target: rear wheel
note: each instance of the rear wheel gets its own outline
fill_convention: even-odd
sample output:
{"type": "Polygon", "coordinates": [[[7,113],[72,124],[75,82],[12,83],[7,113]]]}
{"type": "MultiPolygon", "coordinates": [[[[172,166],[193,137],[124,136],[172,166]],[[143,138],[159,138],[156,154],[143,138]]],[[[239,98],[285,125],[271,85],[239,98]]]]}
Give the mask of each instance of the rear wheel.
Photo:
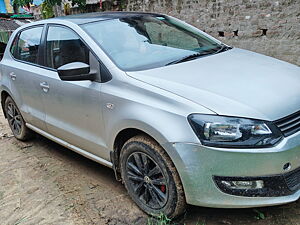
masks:
{"type": "Polygon", "coordinates": [[[13,134],[18,140],[25,141],[29,139],[33,136],[33,131],[26,127],[25,122],[18,108],[12,98],[8,96],[5,101],[4,109],[6,114],[9,125],[13,133],[13,134]]]}
{"type": "Polygon", "coordinates": [[[124,145],[121,151],[121,168],[122,178],[130,196],[140,208],[148,214],[156,216],[162,213],[171,218],[173,218],[183,213],[185,209],[186,204],[182,185],[177,172],[172,162],[160,145],[150,138],[146,136],[137,136],[128,140],[124,145]]]}

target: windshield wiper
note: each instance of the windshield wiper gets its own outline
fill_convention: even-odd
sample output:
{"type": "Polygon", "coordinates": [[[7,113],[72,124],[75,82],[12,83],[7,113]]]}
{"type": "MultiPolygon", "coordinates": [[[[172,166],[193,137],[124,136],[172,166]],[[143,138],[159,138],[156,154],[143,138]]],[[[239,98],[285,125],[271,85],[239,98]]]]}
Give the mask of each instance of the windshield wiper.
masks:
{"type": "Polygon", "coordinates": [[[233,48],[224,44],[221,44],[221,48],[216,51],[215,54],[216,54],[229,50],[233,48]]]}
{"type": "Polygon", "coordinates": [[[181,58],[177,60],[175,60],[166,64],[165,66],[173,64],[175,64],[188,61],[192,60],[205,55],[210,54],[212,53],[210,52],[211,53],[206,52],[202,52],[200,53],[195,53],[181,58]]]}
{"type": "Polygon", "coordinates": [[[177,64],[183,62],[189,61],[200,57],[203,56],[212,54],[216,54],[230,49],[233,48],[226,45],[222,44],[220,48],[218,49],[214,48],[212,49],[206,50],[199,52],[186,56],[177,60],[175,60],[166,64],[165,66],[171,65],[173,64],[177,64]]]}

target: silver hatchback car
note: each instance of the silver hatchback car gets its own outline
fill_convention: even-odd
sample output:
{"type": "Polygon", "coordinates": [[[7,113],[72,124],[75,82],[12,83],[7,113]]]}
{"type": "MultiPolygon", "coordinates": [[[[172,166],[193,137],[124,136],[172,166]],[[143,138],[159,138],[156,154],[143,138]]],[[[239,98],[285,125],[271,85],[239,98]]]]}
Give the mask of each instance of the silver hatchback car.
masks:
{"type": "Polygon", "coordinates": [[[187,203],[200,206],[230,208],[254,207],[280,204],[296,201],[300,196],[300,71],[299,67],[276,59],[226,45],[192,26],[172,17],[160,14],[119,12],[84,14],[40,21],[23,26],[14,32],[8,44],[0,65],[0,85],[2,107],[13,133],[17,139],[24,141],[31,137],[34,131],[64,146],[95,161],[114,169],[116,178],[124,183],[129,194],[139,207],[147,213],[156,215],[161,212],[170,217],[175,217],[183,212],[187,203]]]}

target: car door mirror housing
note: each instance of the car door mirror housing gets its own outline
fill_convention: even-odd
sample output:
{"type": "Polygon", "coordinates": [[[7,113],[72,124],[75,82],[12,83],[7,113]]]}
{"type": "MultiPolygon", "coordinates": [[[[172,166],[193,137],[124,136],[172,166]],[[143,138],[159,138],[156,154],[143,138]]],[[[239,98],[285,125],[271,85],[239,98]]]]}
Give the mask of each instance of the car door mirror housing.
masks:
{"type": "Polygon", "coordinates": [[[59,67],[57,70],[59,76],[61,80],[66,81],[76,81],[89,80],[93,81],[96,80],[96,73],[91,73],[90,71],[90,67],[88,64],[81,62],[72,62],[59,67]]]}

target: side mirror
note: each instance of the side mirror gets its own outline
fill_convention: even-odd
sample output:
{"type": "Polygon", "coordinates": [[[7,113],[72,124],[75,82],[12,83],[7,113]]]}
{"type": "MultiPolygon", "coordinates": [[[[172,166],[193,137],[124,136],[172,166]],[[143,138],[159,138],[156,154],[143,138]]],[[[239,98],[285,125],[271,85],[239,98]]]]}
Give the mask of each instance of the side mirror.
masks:
{"type": "Polygon", "coordinates": [[[69,63],[59,67],[57,70],[59,76],[61,80],[66,81],[76,81],[89,80],[94,81],[96,78],[96,74],[94,73],[90,73],[90,66],[85,63],[79,62],[72,62],[74,63],[69,63]]]}

